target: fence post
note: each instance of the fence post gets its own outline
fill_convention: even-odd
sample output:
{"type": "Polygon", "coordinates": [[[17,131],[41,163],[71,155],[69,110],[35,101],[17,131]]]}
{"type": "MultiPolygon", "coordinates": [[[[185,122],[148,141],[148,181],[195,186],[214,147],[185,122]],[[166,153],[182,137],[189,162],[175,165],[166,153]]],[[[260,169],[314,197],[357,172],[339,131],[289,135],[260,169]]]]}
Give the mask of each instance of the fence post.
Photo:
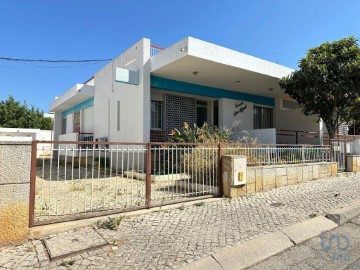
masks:
{"type": "Polygon", "coordinates": [[[36,165],[37,145],[37,141],[32,141],[31,146],[31,163],[30,180],[29,209],[29,227],[33,227],[34,221],[35,200],[35,196],[36,178],[36,165]]]}
{"type": "Polygon", "coordinates": [[[217,177],[218,183],[218,194],[219,196],[223,196],[223,189],[222,172],[222,146],[219,142],[218,147],[218,173],[217,177]]]}
{"type": "Polygon", "coordinates": [[[302,145],[301,148],[302,154],[301,152],[302,156],[302,162],[305,163],[305,156],[304,149],[305,145],[302,145]]]}
{"type": "Polygon", "coordinates": [[[147,143],[146,162],[146,205],[149,209],[151,205],[151,162],[151,143],[147,143]]]}
{"type": "Polygon", "coordinates": [[[329,139],[330,152],[329,156],[330,160],[331,163],[333,160],[333,148],[331,139],[329,139]]]}

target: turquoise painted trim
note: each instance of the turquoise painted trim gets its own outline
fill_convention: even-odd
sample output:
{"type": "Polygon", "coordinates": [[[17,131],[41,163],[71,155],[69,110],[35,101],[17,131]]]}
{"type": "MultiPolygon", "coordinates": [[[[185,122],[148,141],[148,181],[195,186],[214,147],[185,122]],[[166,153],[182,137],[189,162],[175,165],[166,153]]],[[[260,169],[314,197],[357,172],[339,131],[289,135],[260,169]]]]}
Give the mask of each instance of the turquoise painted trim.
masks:
{"type": "Polygon", "coordinates": [[[93,106],[94,102],[94,98],[93,97],[69,109],[62,112],[62,118],[65,118],[66,116],[75,112],[77,112],[87,108],[93,106]]]}
{"type": "Polygon", "coordinates": [[[275,103],[274,98],[272,98],[261,96],[222,89],[188,83],[154,76],[151,76],[151,87],[166,90],[184,93],[190,94],[210,97],[217,98],[225,98],[250,102],[263,105],[270,106],[274,107],[275,103]]]}

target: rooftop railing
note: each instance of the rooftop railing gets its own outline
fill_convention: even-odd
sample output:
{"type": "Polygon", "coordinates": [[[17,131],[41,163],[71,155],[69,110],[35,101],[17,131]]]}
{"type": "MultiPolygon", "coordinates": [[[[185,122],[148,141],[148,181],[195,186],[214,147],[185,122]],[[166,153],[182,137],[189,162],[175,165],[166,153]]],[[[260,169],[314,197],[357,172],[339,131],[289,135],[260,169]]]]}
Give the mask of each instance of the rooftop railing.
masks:
{"type": "Polygon", "coordinates": [[[156,45],[151,44],[150,47],[150,56],[153,56],[159,53],[165,49],[161,47],[156,45]]]}

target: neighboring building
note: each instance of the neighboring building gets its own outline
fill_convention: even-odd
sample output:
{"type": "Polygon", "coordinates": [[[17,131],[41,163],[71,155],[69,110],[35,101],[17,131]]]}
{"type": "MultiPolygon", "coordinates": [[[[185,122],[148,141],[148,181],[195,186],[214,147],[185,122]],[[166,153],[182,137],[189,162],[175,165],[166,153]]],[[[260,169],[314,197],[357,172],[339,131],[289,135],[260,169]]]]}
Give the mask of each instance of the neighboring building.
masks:
{"type": "Polygon", "coordinates": [[[289,75],[293,70],[289,68],[194,38],[188,37],[165,49],[152,45],[149,39],[142,39],[109,63],[84,84],[77,84],[51,103],[50,111],[55,112],[54,139],[64,141],[89,140],[127,142],[165,141],[172,128],[181,128],[184,122],[201,126],[204,122],[221,127],[231,127],[236,120],[241,122],[234,133],[234,137],[243,136],[242,130],[247,130],[249,135],[257,138],[262,143],[321,143],[322,123],[318,123],[316,116],[308,117],[301,113],[301,108],[280,89],[278,82],[279,78],[289,75]],[[242,103],[247,106],[245,110],[235,115],[237,106],[242,103]],[[304,132],[313,132],[312,138],[306,137],[304,132]],[[295,136],[295,131],[303,131],[295,136]]]}
{"type": "MultiPolygon", "coordinates": [[[[49,130],[45,130],[25,128],[1,128],[0,126],[0,141],[31,141],[35,140],[42,141],[52,141],[53,139],[53,131],[49,130]]],[[[41,144],[41,145],[37,150],[37,157],[41,157],[50,155],[51,151],[50,152],[51,145],[46,143],[45,144],[41,144]]]]}

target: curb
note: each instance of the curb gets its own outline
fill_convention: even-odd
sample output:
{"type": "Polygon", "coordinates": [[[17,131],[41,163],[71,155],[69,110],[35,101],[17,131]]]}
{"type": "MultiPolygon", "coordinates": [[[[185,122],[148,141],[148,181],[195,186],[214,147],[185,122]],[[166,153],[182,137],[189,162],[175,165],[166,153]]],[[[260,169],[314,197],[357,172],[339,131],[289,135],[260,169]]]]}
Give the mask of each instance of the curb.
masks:
{"type": "Polygon", "coordinates": [[[121,217],[119,216],[128,217],[134,217],[142,215],[149,214],[156,212],[169,210],[178,208],[184,206],[191,206],[202,202],[206,203],[215,202],[223,199],[221,198],[210,198],[206,199],[202,199],[193,201],[185,202],[181,202],[174,204],[167,205],[158,207],[154,207],[149,209],[138,210],[134,211],[121,213],[117,214],[107,215],[90,218],[72,221],[68,221],[64,222],[45,225],[37,226],[28,229],[29,239],[40,239],[45,236],[68,231],[85,227],[92,226],[97,222],[108,218],[109,217],[121,217]]]}
{"type": "Polygon", "coordinates": [[[353,203],[346,207],[340,209],[334,210],[326,214],[326,218],[333,221],[334,222],[339,225],[343,224],[349,220],[359,215],[360,213],[360,200],[359,200],[354,203],[353,203]]]}
{"type": "Polygon", "coordinates": [[[181,268],[183,270],[208,269],[223,269],[227,270],[244,269],[254,265],[266,259],[282,252],[296,245],[321,234],[322,232],[331,230],[337,227],[338,225],[322,216],[319,216],[308,220],[285,227],[277,231],[261,235],[254,239],[245,242],[237,246],[229,247],[222,249],[214,254],[203,258],[187,265],[181,268]]]}

